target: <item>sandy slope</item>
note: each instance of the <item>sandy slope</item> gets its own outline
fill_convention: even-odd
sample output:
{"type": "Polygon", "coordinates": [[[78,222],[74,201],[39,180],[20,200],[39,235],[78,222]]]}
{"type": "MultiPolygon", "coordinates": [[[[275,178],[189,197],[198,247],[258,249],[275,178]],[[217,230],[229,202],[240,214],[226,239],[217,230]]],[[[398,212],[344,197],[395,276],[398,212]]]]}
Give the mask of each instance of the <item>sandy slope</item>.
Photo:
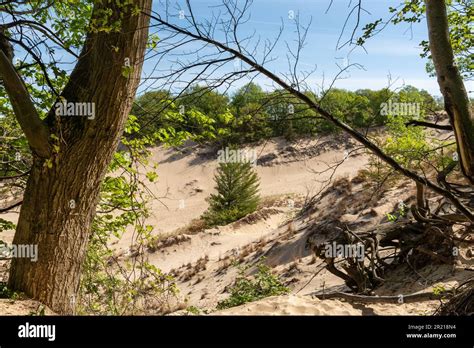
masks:
{"type": "MultiPolygon", "coordinates": [[[[259,158],[276,157],[255,168],[260,178],[260,195],[264,197],[287,194],[304,196],[318,191],[331,175],[338,176],[354,175],[368,162],[365,156],[352,154],[334,171],[330,168],[341,161],[353,147],[353,143],[346,140],[329,137],[321,137],[320,139],[304,140],[290,144],[283,139],[277,138],[253,147],[259,158]]],[[[152,216],[146,223],[153,225],[157,234],[167,234],[188,224],[191,220],[199,217],[208,207],[206,199],[214,190],[213,176],[218,163],[216,153],[209,152],[209,148],[194,147],[185,149],[183,155],[173,149],[159,147],[152,150],[152,157],[150,162],[158,164],[157,171],[159,177],[157,181],[149,185],[149,189],[157,199],[153,201],[151,206],[152,216]]],[[[240,231],[232,235],[225,247],[213,248],[212,254],[215,249],[232,249],[265,234],[265,230],[276,228],[284,217],[267,220],[264,229],[256,228],[259,232],[251,232],[240,231]]],[[[167,258],[156,265],[165,269],[171,264],[178,267],[178,263],[189,262],[189,254],[181,260],[171,261],[167,258]]],[[[115,247],[126,251],[132,243],[130,234],[124,236],[115,247]]],[[[208,252],[203,244],[193,244],[202,254],[208,252]]],[[[198,252],[193,249],[192,253],[198,252]]]]}
{"type": "MultiPolygon", "coordinates": [[[[151,149],[152,154],[150,162],[150,167],[154,164],[158,165],[156,172],[160,176],[155,183],[149,183],[148,188],[156,198],[151,204],[152,218],[147,222],[154,226],[156,233],[168,233],[186,225],[194,218],[198,217],[208,208],[205,200],[214,189],[213,176],[218,163],[217,154],[204,147],[192,146],[184,149],[181,153],[174,149],[161,147],[151,149]]],[[[354,146],[347,138],[335,139],[329,136],[316,139],[301,140],[294,143],[289,143],[283,139],[278,138],[247,148],[255,150],[259,158],[264,158],[269,155],[277,157],[255,167],[261,179],[260,192],[262,197],[286,194],[299,194],[304,195],[317,191],[321,186],[321,181],[325,181],[333,172],[330,167],[341,161],[354,146]],[[314,172],[328,171],[320,175],[314,172]]],[[[366,162],[366,157],[349,154],[348,158],[337,170],[335,176],[354,175],[366,162]]],[[[18,219],[18,209],[6,214],[2,214],[2,218],[16,223],[18,219]]],[[[120,247],[129,247],[130,236],[125,236],[120,243],[120,247]]],[[[5,233],[7,240],[13,232],[5,233]]]]}
{"type": "MultiPolygon", "coordinates": [[[[353,152],[354,144],[343,137],[337,136],[289,143],[279,138],[252,147],[259,154],[259,164],[256,168],[261,180],[260,192],[262,197],[273,197],[264,208],[239,222],[190,235],[183,235],[181,241],[147,252],[146,256],[151,263],[175,276],[180,293],[178,300],[182,307],[197,307],[202,313],[223,314],[284,315],[288,314],[315,315],[392,315],[409,314],[424,315],[432,313],[439,303],[431,301],[408,304],[351,304],[341,300],[317,300],[310,295],[345,290],[342,280],[322,268],[322,262],[313,258],[305,247],[306,240],[315,222],[335,218],[342,222],[372,225],[379,223],[392,210],[399,200],[407,200],[413,193],[413,187],[403,184],[387,192],[375,202],[371,202],[373,193],[364,189],[361,184],[350,185],[349,189],[336,187],[317,203],[313,212],[300,218],[295,218],[295,214],[300,208],[306,195],[316,193],[329,178],[354,177],[367,163],[367,156],[353,152]],[[217,303],[229,296],[228,291],[238,274],[238,265],[250,267],[246,274],[255,273],[256,265],[262,258],[292,291],[289,295],[267,298],[223,311],[215,311],[217,303]]],[[[146,223],[154,225],[156,235],[172,235],[198,217],[207,209],[206,199],[213,190],[213,177],[217,164],[216,153],[207,148],[192,146],[178,151],[161,147],[152,149],[152,162],[157,164],[158,181],[148,186],[156,198],[152,203],[152,215],[146,223]]],[[[415,276],[406,276],[412,272],[407,270],[394,274],[388,283],[376,291],[380,295],[393,295],[429,291],[439,282],[449,287],[461,282],[468,274],[448,268],[421,271],[415,276]]],[[[120,241],[113,242],[120,260],[128,260],[133,242],[131,233],[127,233],[120,241]]],[[[13,212],[1,217],[16,222],[17,213],[13,212]]],[[[13,232],[2,234],[4,240],[11,241],[13,232]]],[[[0,305],[0,313],[14,313],[11,307],[8,311],[0,305]]],[[[188,314],[186,310],[176,314],[188,314]]]]}
{"type": "Polygon", "coordinates": [[[306,296],[288,295],[283,296],[273,296],[262,300],[249,303],[239,306],[216,312],[215,315],[303,315],[361,315],[362,311],[353,307],[349,304],[336,300],[324,300],[312,299],[306,296]]]}
{"type": "Polygon", "coordinates": [[[307,296],[295,295],[289,295],[269,297],[258,301],[252,302],[236,307],[214,312],[213,315],[319,315],[323,316],[338,315],[348,316],[369,315],[430,315],[440,302],[434,301],[430,301],[414,304],[368,304],[368,305],[349,303],[338,300],[321,300],[307,296]]]}
{"type": "MultiPolygon", "coordinates": [[[[188,150],[189,154],[181,156],[171,149],[160,148],[152,150],[152,162],[158,164],[159,179],[155,185],[151,186],[153,193],[158,197],[163,197],[153,203],[154,224],[159,232],[168,232],[185,225],[192,219],[200,216],[208,208],[205,200],[213,190],[214,184],[213,178],[217,162],[217,155],[210,153],[205,149],[197,148],[193,150],[188,150]]],[[[292,145],[278,138],[253,147],[260,158],[270,155],[278,156],[264,165],[257,165],[256,169],[261,180],[260,193],[263,197],[272,195],[291,194],[306,194],[310,192],[314,192],[320,188],[321,183],[331,175],[332,170],[318,176],[314,172],[328,170],[328,166],[333,165],[342,159],[345,151],[350,151],[351,145],[347,146],[343,141],[337,142],[327,136],[317,140],[304,140],[292,145]],[[331,140],[334,151],[322,153],[316,156],[306,155],[307,149],[321,147],[321,152],[329,146],[324,143],[331,140]],[[294,151],[289,150],[285,151],[290,145],[294,151]]],[[[366,158],[362,156],[350,156],[338,169],[335,176],[354,175],[366,162],[366,158]]]]}
{"type": "Polygon", "coordinates": [[[16,300],[4,299],[0,299],[0,315],[18,315],[22,316],[35,315],[52,315],[56,314],[48,308],[43,305],[39,302],[27,299],[16,300]]]}
{"type": "MultiPolygon", "coordinates": [[[[251,147],[258,154],[259,165],[255,166],[261,180],[260,191],[261,197],[276,196],[280,197],[279,206],[263,219],[258,219],[254,223],[220,227],[192,236],[184,243],[160,250],[148,255],[151,262],[166,272],[197,262],[204,257],[219,267],[219,259],[240,254],[241,249],[251,244],[274,239],[287,227],[279,227],[290,218],[298,208],[291,202],[297,200],[301,201],[304,196],[318,191],[323,183],[331,176],[339,176],[354,175],[367,161],[366,156],[349,154],[354,144],[345,138],[322,137],[318,139],[305,140],[289,143],[279,138],[251,147]],[[330,168],[341,161],[347,155],[347,159],[334,171],[330,168]]],[[[158,147],[152,150],[151,165],[156,164],[159,177],[156,183],[149,184],[149,188],[156,199],[152,201],[152,216],[146,223],[153,225],[157,235],[170,233],[181,227],[186,226],[192,219],[197,218],[207,209],[206,199],[214,189],[213,176],[218,163],[216,153],[202,147],[187,147],[181,153],[173,149],[158,147]]],[[[113,243],[122,259],[126,259],[133,244],[132,233],[127,233],[120,240],[113,243]]],[[[232,269],[220,282],[226,286],[235,278],[236,270],[232,269]]],[[[204,296],[194,285],[192,291],[187,286],[183,286],[182,294],[194,294],[200,297],[204,296]]],[[[1,217],[16,223],[18,218],[18,210],[5,214],[1,217]]],[[[2,233],[2,239],[10,243],[13,238],[13,230],[2,233]]],[[[223,298],[226,294],[221,294],[207,305],[213,307],[217,298],[223,298]]],[[[222,290],[218,285],[214,288],[222,290]]]]}

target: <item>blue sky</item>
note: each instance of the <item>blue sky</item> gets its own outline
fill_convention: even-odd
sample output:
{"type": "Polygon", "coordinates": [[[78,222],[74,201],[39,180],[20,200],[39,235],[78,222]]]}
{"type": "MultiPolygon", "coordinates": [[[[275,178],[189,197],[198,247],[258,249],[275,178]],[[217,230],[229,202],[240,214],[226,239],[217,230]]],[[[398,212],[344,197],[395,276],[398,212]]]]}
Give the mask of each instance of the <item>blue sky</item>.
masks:
{"type": "MultiPolygon", "coordinates": [[[[425,70],[426,59],[420,57],[421,49],[418,44],[423,40],[427,40],[427,30],[425,21],[411,25],[404,23],[387,26],[384,31],[368,41],[365,47],[368,53],[358,47],[349,54],[352,47],[346,47],[337,51],[336,44],[350,9],[350,0],[334,0],[330,9],[326,12],[331,0],[255,0],[250,10],[251,19],[240,28],[240,37],[253,35],[254,43],[257,38],[266,39],[273,39],[278,32],[283,19],[285,27],[283,34],[272,56],[275,60],[266,66],[272,71],[281,74],[288,72],[287,49],[285,42],[294,45],[295,35],[293,22],[289,18],[290,11],[295,14],[299,14],[302,23],[312,22],[300,62],[299,70],[311,70],[316,66],[316,70],[307,81],[310,87],[316,90],[322,85],[324,79],[326,88],[339,70],[336,64],[356,63],[362,65],[363,69],[351,68],[349,72],[344,74],[343,79],[336,81],[335,86],[352,90],[363,88],[378,89],[388,86],[390,76],[395,88],[405,84],[424,89],[435,95],[440,95],[436,79],[429,76],[425,70]]],[[[386,20],[390,17],[389,6],[397,7],[402,0],[363,0],[363,7],[371,14],[363,13],[361,22],[362,26],[379,18],[386,20]]],[[[217,10],[215,6],[221,4],[220,0],[192,0],[193,12],[198,19],[209,18],[210,13],[217,10]]],[[[260,77],[255,80],[266,89],[273,88],[267,79],[260,77]]],[[[349,23],[343,39],[348,39],[354,23],[355,16],[349,23]]],[[[154,62],[146,62],[144,69],[145,73],[151,70],[154,62]]],[[[154,9],[161,12],[160,4],[155,2],[154,9]]],[[[474,89],[473,83],[465,85],[469,91],[474,89]]],[[[233,87],[238,87],[246,81],[242,81],[233,87]]]]}

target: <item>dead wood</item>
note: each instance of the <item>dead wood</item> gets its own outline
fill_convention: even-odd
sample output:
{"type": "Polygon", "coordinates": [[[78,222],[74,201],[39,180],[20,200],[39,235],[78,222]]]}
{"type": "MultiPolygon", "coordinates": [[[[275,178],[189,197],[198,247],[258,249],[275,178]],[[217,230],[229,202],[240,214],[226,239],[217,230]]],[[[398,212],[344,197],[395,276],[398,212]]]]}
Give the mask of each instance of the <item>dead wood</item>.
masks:
{"type": "Polygon", "coordinates": [[[367,303],[396,303],[400,304],[405,303],[410,303],[422,301],[437,300],[446,297],[447,293],[445,292],[441,293],[427,292],[411,294],[403,294],[391,296],[379,296],[361,295],[339,292],[335,293],[321,294],[313,294],[312,297],[317,298],[322,300],[327,299],[344,299],[352,302],[367,303]]]}

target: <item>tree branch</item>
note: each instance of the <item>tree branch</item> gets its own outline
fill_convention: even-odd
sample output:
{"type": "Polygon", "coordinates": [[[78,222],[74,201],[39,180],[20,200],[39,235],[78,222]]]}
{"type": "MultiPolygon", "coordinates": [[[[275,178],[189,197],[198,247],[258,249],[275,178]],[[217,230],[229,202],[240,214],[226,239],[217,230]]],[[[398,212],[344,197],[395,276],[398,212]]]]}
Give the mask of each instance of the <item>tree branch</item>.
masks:
{"type": "Polygon", "coordinates": [[[23,81],[14,68],[11,58],[11,51],[7,51],[9,46],[11,50],[11,44],[7,41],[2,32],[0,32],[0,75],[13,108],[16,117],[26,137],[33,152],[39,156],[45,158],[50,157],[51,150],[49,142],[49,130],[40,118],[23,81]]]}
{"type": "Polygon", "coordinates": [[[452,131],[453,129],[451,125],[441,125],[433,123],[422,121],[414,120],[410,120],[410,121],[405,123],[405,126],[420,126],[424,127],[437,129],[444,130],[450,130],[452,131]]]}
{"type": "Polygon", "coordinates": [[[401,165],[394,159],[386,154],[374,143],[362,134],[337,118],[321,107],[308,96],[294,88],[279,77],[258,63],[237,50],[230,47],[223,43],[208,37],[197,34],[173,24],[169,23],[157,16],[149,14],[151,18],[155,20],[161,25],[173,30],[178,33],[212,45],[221,50],[229,53],[246,63],[256,71],[267,77],[296,97],[336,126],[344,131],[367,148],[374,154],[398,172],[420,184],[425,185],[432,190],[448,199],[458,210],[470,220],[474,222],[474,214],[451,192],[437,185],[429,180],[406,168],[401,165]]]}

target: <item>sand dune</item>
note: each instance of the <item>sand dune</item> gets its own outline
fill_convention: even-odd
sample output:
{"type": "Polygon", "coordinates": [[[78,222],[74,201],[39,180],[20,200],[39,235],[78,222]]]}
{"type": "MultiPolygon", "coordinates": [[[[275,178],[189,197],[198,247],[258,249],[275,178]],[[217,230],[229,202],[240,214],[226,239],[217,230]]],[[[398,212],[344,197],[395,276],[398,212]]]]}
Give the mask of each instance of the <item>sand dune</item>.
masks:
{"type": "Polygon", "coordinates": [[[213,315],[361,315],[362,311],[355,308],[347,303],[335,300],[324,300],[312,299],[308,297],[292,295],[287,295],[283,296],[274,296],[225,310],[214,312],[213,315]]]}
{"type": "MultiPolygon", "coordinates": [[[[341,222],[368,225],[377,225],[400,199],[406,199],[413,194],[413,187],[403,185],[393,188],[372,206],[364,206],[372,195],[359,184],[350,184],[350,179],[366,166],[369,158],[364,154],[351,152],[355,145],[345,138],[321,137],[322,138],[289,143],[281,139],[276,139],[248,148],[257,151],[259,159],[256,169],[261,180],[260,195],[271,203],[251,216],[231,224],[210,229],[194,234],[182,234],[183,228],[207,209],[206,199],[214,189],[213,175],[218,163],[215,151],[207,147],[191,146],[180,150],[158,147],[151,149],[151,164],[158,164],[157,171],[159,179],[148,187],[156,198],[151,203],[152,214],[146,223],[152,225],[156,236],[180,235],[179,241],[146,252],[147,260],[165,272],[171,272],[175,277],[180,292],[178,301],[213,315],[422,315],[431,314],[439,303],[431,301],[407,304],[352,304],[342,300],[318,300],[310,295],[348,290],[341,279],[322,268],[322,261],[315,259],[304,246],[313,223],[335,217],[341,222]],[[225,310],[215,311],[216,304],[229,296],[228,290],[238,275],[238,265],[249,266],[247,274],[254,272],[261,257],[292,291],[289,295],[271,297],[225,310]],[[313,212],[306,216],[295,218],[306,197],[317,192],[331,180],[348,178],[345,182],[353,186],[346,193],[344,188],[333,188],[315,204],[313,212]],[[348,206],[349,212],[341,213],[348,206]]],[[[402,269],[400,274],[394,273],[390,282],[376,291],[380,295],[430,291],[430,287],[407,278],[402,269]]],[[[433,282],[446,280],[452,287],[467,274],[453,273],[452,269],[443,269],[428,272],[423,276],[433,282]]],[[[133,247],[132,233],[130,232],[112,243],[120,260],[125,261],[132,257],[130,251],[133,247]]],[[[13,222],[17,220],[17,211],[1,216],[13,222]]],[[[19,313],[31,309],[30,304],[16,304],[19,313]]],[[[12,230],[1,235],[5,241],[11,241],[13,234],[12,230]]]]}

